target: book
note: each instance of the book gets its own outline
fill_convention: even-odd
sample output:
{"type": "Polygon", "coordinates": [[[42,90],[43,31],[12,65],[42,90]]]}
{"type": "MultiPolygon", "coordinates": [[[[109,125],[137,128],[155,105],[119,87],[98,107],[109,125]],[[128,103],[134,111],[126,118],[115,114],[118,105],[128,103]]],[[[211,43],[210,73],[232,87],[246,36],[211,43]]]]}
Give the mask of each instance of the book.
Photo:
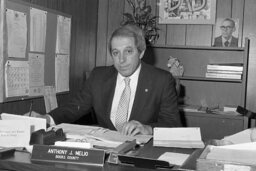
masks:
{"type": "Polygon", "coordinates": [[[199,127],[176,128],[165,128],[155,127],[153,131],[153,146],[168,147],[187,148],[204,148],[205,145],[204,144],[201,138],[201,134],[200,129],[199,127]]]}
{"type": "Polygon", "coordinates": [[[242,71],[235,71],[221,70],[207,70],[208,73],[216,73],[229,74],[242,74],[242,71]]]}
{"type": "Polygon", "coordinates": [[[208,64],[207,67],[207,71],[212,70],[218,70],[233,71],[241,71],[239,72],[243,71],[243,64],[239,63],[225,63],[221,64],[208,64]]]}
{"type": "Polygon", "coordinates": [[[220,73],[216,73],[206,72],[205,76],[207,77],[205,78],[219,78],[234,79],[242,79],[242,74],[230,74],[220,73]]]}

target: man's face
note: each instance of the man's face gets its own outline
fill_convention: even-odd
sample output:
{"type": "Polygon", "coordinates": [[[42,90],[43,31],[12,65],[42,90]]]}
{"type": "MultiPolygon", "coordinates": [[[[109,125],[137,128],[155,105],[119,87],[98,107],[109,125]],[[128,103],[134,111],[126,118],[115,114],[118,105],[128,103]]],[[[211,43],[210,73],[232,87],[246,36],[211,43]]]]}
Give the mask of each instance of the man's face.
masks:
{"type": "Polygon", "coordinates": [[[232,34],[235,30],[234,26],[233,26],[232,22],[228,21],[223,21],[221,27],[220,26],[222,35],[225,39],[229,39],[232,35],[232,34]]]}
{"type": "Polygon", "coordinates": [[[111,42],[111,52],[110,52],[114,62],[114,65],[117,70],[122,76],[127,77],[133,74],[134,72],[138,67],[140,63],[140,59],[143,57],[144,51],[141,53],[140,54],[135,44],[135,42],[134,38],[130,37],[114,37],[111,42]]]}

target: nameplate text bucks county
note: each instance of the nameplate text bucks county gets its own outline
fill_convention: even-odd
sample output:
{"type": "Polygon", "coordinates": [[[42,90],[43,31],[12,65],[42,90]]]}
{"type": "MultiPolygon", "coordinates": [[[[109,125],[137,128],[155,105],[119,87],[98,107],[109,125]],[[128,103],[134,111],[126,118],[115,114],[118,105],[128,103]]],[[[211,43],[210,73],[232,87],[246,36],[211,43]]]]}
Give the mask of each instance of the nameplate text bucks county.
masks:
{"type": "Polygon", "coordinates": [[[35,163],[41,162],[46,163],[61,163],[77,165],[92,165],[103,166],[104,162],[105,154],[104,150],[90,149],[77,148],[69,147],[54,146],[40,145],[34,145],[31,158],[31,161],[35,163]]]}

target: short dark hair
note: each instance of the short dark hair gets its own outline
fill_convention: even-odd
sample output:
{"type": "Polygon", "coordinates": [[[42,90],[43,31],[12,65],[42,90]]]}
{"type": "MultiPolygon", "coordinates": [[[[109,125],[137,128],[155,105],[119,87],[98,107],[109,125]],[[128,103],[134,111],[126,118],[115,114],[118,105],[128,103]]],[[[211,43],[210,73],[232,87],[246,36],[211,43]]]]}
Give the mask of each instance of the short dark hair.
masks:
{"type": "Polygon", "coordinates": [[[231,22],[233,29],[235,26],[235,21],[233,19],[229,18],[225,18],[222,22],[223,24],[224,21],[228,21],[231,22]]]}
{"type": "Polygon", "coordinates": [[[125,25],[120,27],[113,32],[109,40],[108,49],[109,47],[109,51],[111,54],[112,46],[111,48],[111,43],[114,37],[130,37],[134,38],[135,42],[135,44],[137,48],[140,53],[146,49],[146,43],[143,30],[137,26],[132,24],[127,24],[125,25]]]}

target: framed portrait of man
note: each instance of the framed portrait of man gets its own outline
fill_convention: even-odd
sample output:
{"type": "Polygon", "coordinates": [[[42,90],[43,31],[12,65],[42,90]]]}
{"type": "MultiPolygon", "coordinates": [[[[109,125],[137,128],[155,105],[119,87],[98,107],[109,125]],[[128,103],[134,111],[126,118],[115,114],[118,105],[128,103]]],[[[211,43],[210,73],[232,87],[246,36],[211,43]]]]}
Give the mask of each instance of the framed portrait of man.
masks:
{"type": "Polygon", "coordinates": [[[238,47],[238,42],[239,34],[238,36],[239,25],[239,21],[238,19],[230,18],[217,18],[216,23],[215,32],[215,36],[213,44],[213,46],[218,47],[238,47]]]}

